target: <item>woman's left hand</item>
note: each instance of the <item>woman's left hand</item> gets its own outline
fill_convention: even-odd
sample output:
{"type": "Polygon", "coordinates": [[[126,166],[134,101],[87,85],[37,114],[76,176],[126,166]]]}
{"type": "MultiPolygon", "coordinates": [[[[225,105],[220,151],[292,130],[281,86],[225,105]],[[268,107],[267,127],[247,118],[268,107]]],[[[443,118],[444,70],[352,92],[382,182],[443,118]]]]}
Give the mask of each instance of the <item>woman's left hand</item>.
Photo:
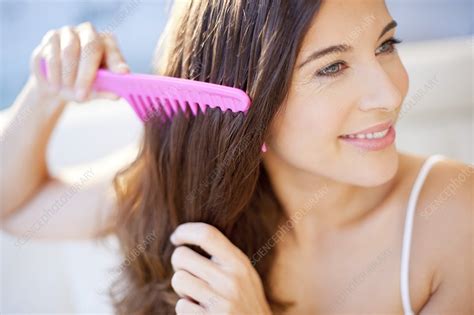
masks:
{"type": "Polygon", "coordinates": [[[266,300],[261,280],[258,274],[245,254],[228,240],[218,229],[208,224],[199,222],[193,222],[179,225],[170,238],[171,242],[177,246],[172,255],[171,262],[175,272],[171,282],[173,289],[182,298],[177,302],[175,310],[177,314],[252,314],[271,315],[271,310],[266,300]],[[211,259],[206,258],[188,247],[182,245],[190,244],[199,246],[210,255],[211,259]]]}

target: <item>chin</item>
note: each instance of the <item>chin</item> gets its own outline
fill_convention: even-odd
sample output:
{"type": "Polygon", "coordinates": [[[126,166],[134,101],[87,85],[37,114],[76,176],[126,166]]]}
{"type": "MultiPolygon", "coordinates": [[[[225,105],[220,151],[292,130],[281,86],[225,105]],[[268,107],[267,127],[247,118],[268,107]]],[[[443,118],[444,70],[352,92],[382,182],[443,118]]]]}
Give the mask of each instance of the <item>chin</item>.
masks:
{"type": "Polygon", "coordinates": [[[353,160],[356,171],[352,173],[357,176],[356,184],[369,187],[381,185],[393,179],[397,173],[399,165],[399,157],[397,152],[395,146],[392,146],[383,151],[359,153],[360,157],[353,160]]]}

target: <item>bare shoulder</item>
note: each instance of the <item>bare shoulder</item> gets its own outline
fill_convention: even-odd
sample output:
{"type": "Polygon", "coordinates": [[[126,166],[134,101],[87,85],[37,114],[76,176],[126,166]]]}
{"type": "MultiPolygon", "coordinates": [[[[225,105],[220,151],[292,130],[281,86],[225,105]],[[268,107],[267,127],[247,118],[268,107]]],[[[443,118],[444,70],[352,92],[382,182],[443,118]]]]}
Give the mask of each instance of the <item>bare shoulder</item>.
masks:
{"type": "MultiPolygon", "coordinates": [[[[420,215],[430,216],[438,210],[443,209],[443,206],[448,206],[459,214],[472,215],[472,198],[474,178],[474,166],[463,162],[445,157],[443,159],[436,162],[432,167],[426,178],[419,197],[419,203],[423,203],[423,201],[430,201],[430,207],[424,209],[420,215]]],[[[428,157],[424,156],[409,154],[401,154],[402,163],[409,173],[411,173],[413,180],[418,174],[421,167],[428,157]]]]}
{"type": "MultiPolygon", "coordinates": [[[[467,314],[473,311],[473,306],[471,299],[474,279],[473,252],[473,229],[474,207],[473,203],[474,183],[474,166],[446,157],[433,165],[425,180],[417,202],[414,224],[413,241],[413,250],[418,249],[427,255],[433,266],[433,277],[431,283],[431,296],[422,309],[422,314],[440,313],[461,314],[467,314]]],[[[421,167],[428,157],[404,154],[402,158],[404,164],[407,169],[411,170],[412,178],[416,178],[421,167]]]]}
{"type": "MultiPolygon", "coordinates": [[[[474,166],[463,162],[445,157],[437,162],[431,167],[419,195],[419,199],[417,203],[417,214],[426,217],[434,217],[437,212],[439,216],[462,217],[469,218],[473,215],[473,201],[472,197],[474,190],[474,166]]],[[[409,183],[407,184],[411,187],[423,164],[429,157],[404,153],[400,155],[401,163],[401,167],[405,169],[405,173],[409,183]]]]}

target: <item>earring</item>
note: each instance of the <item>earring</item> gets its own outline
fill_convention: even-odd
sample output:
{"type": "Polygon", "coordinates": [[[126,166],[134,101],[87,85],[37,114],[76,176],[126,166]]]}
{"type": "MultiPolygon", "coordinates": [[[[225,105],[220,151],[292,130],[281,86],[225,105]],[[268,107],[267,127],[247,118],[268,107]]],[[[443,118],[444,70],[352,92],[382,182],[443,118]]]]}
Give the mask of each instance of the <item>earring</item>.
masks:
{"type": "Polygon", "coordinates": [[[264,142],[261,149],[263,153],[264,152],[267,152],[267,147],[265,143],[266,142],[264,142]]]}

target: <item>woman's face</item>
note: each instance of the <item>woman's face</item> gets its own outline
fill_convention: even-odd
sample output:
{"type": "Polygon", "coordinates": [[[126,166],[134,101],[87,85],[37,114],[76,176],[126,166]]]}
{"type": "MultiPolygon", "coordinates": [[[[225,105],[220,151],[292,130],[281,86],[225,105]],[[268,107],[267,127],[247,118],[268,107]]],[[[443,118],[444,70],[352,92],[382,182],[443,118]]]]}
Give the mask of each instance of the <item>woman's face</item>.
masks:
{"type": "Polygon", "coordinates": [[[375,125],[389,121],[394,125],[408,89],[408,75],[390,39],[394,36],[395,32],[391,18],[383,0],[333,0],[322,2],[320,10],[316,15],[303,41],[302,48],[296,62],[289,94],[271,129],[272,134],[268,141],[269,149],[267,158],[275,158],[286,165],[303,171],[362,186],[371,186],[381,184],[392,178],[398,167],[398,158],[393,137],[393,132],[389,132],[382,140],[364,139],[347,141],[341,138],[342,135],[355,134],[375,125]],[[349,49],[341,48],[312,60],[307,60],[313,53],[334,45],[346,45],[349,49]],[[356,145],[353,141],[358,141],[372,150],[356,145]],[[381,143],[385,143],[384,147],[374,148],[381,143]]]}

